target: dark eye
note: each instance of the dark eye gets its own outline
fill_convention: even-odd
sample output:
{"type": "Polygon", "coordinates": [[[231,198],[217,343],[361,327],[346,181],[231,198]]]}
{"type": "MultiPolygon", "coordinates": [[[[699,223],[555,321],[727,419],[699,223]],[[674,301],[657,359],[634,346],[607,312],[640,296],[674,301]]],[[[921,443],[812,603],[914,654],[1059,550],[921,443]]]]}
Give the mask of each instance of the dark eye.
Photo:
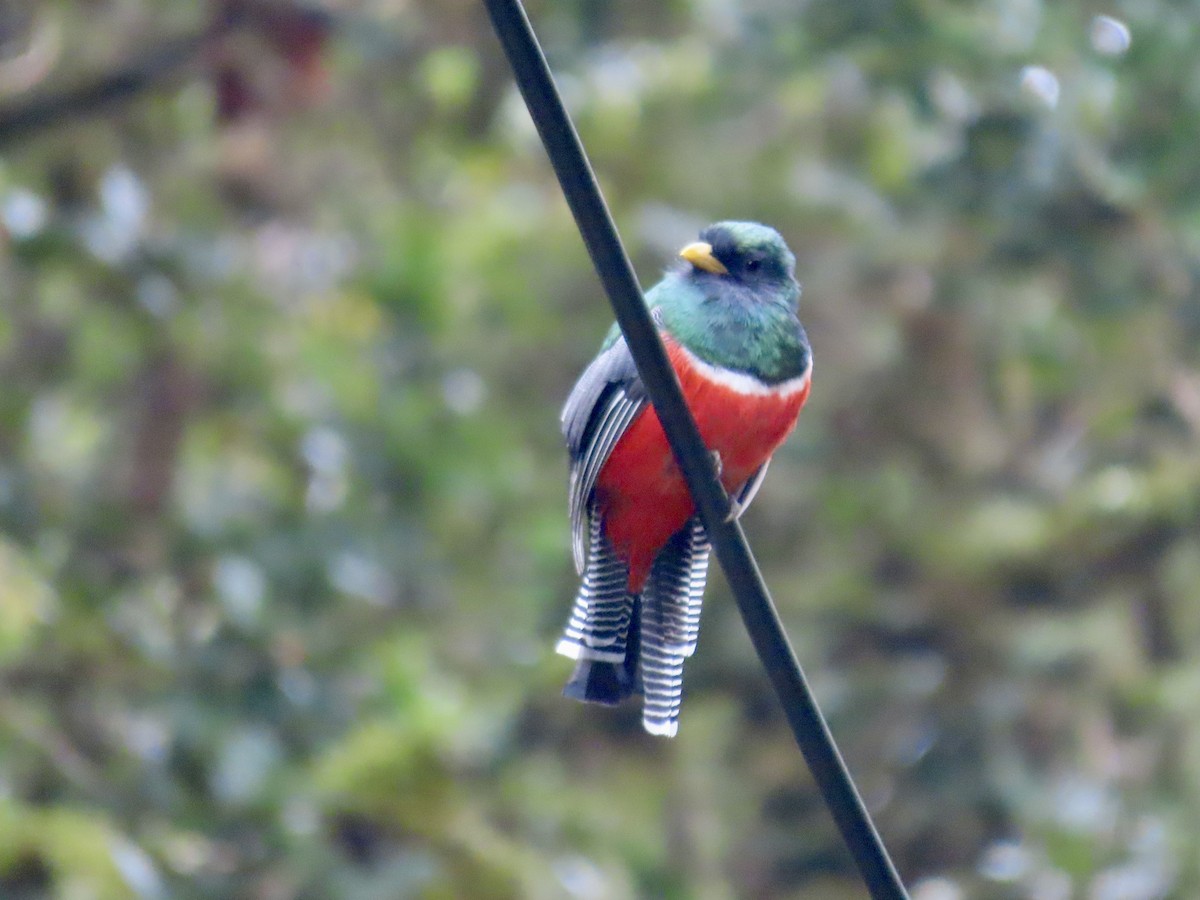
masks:
{"type": "Polygon", "coordinates": [[[745,265],[746,270],[751,272],[756,271],[760,268],[761,264],[760,260],[752,258],[748,260],[745,265]]]}

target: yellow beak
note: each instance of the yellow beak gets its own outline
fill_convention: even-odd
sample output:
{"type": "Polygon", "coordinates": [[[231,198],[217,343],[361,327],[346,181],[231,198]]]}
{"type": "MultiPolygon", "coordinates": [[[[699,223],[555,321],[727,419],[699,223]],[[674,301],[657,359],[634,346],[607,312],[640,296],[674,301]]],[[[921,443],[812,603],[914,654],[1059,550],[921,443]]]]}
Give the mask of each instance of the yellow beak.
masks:
{"type": "Polygon", "coordinates": [[[680,251],[680,257],[699,269],[716,274],[728,274],[728,270],[712,253],[713,248],[709,243],[700,241],[689,244],[680,251]]]}

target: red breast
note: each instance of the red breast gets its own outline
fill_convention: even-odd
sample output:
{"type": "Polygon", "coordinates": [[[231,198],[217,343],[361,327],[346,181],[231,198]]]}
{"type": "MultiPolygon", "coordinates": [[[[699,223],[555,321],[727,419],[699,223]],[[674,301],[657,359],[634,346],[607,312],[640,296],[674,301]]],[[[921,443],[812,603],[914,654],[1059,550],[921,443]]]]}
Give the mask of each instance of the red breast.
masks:
{"type": "MultiPolygon", "coordinates": [[[[653,407],[648,406],[629,427],[599,474],[596,489],[608,536],[618,554],[629,563],[629,590],[640,593],[657,553],[694,513],[694,506],[653,407]]],[[[778,386],[769,386],[741,373],[727,373],[703,362],[665,335],[667,353],[680,381],[683,393],[706,446],[720,453],[722,464],[721,479],[728,493],[735,493],[783,442],[794,427],[810,390],[809,374],[778,386]]]]}

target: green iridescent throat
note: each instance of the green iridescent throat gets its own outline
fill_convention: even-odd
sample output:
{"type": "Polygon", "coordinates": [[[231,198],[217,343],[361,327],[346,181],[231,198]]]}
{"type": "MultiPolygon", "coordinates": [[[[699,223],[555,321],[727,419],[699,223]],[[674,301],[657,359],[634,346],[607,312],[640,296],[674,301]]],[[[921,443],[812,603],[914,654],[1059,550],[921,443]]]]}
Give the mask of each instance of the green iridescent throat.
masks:
{"type": "Polygon", "coordinates": [[[782,290],[767,297],[757,290],[752,300],[746,299],[744,291],[704,292],[682,279],[668,278],[649,293],[647,302],[659,310],[660,319],[666,331],[700,359],[713,365],[749,374],[768,384],[779,383],[801,375],[808,367],[809,351],[803,330],[794,311],[799,292],[793,283],[792,291],[782,290]]]}

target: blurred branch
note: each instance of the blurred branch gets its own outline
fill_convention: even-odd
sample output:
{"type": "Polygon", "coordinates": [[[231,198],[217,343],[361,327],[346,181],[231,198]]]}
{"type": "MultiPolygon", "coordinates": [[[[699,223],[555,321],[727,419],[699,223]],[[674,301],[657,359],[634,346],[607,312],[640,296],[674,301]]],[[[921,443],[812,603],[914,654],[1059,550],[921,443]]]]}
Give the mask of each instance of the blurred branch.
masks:
{"type": "Polygon", "coordinates": [[[46,76],[60,57],[62,48],[61,29],[57,21],[48,17],[41,19],[32,11],[26,11],[26,19],[13,21],[10,10],[6,9],[0,22],[0,50],[4,58],[0,60],[0,96],[12,96],[30,90],[46,76]],[[12,49],[14,41],[21,44],[20,49],[12,49]],[[26,40],[20,41],[15,36],[23,34],[26,40]]]}
{"type": "Polygon", "coordinates": [[[32,133],[55,126],[76,117],[96,115],[118,103],[132,99],[152,89],[163,87],[168,76],[192,63],[209,42],[223,35],[236,26],[237,19],[228,19],[217,23],[199,33],[170,39],[121,68],[103,74],[86,83],[53,92],[47,91],[0,109],[0,146],[27,137],[32,133]]]}
{"type": "Polygon", "coordinates": [[[78,749],[65,732],[46,722],[35,710],[19,705],[10,698],[2,698],[0,702],[0,722],[18,738],[37,748],[53,765],[55,770],[78,788],[92,795],[97,795],[104,789],[105,781],[99,768],[78,749]]]}
{"type": "Polygon", "coordinates": [[[277,2],[273,0],[226,0],[217,3],[211,23],[199,32],[170,38],[117,69],[99,75],[84,83],[55,91],[44,91],[19,102],[0,108],[0,146],[79,117],[98,115],[118,104],[172,84],[172,76],[199,60],[207,50],[236,30],[249,29],[257,31],[268,44],[294,67],[299,76],[309,75],[333,22],[333,17],[323,8],[307,3],[277,2]]]}

